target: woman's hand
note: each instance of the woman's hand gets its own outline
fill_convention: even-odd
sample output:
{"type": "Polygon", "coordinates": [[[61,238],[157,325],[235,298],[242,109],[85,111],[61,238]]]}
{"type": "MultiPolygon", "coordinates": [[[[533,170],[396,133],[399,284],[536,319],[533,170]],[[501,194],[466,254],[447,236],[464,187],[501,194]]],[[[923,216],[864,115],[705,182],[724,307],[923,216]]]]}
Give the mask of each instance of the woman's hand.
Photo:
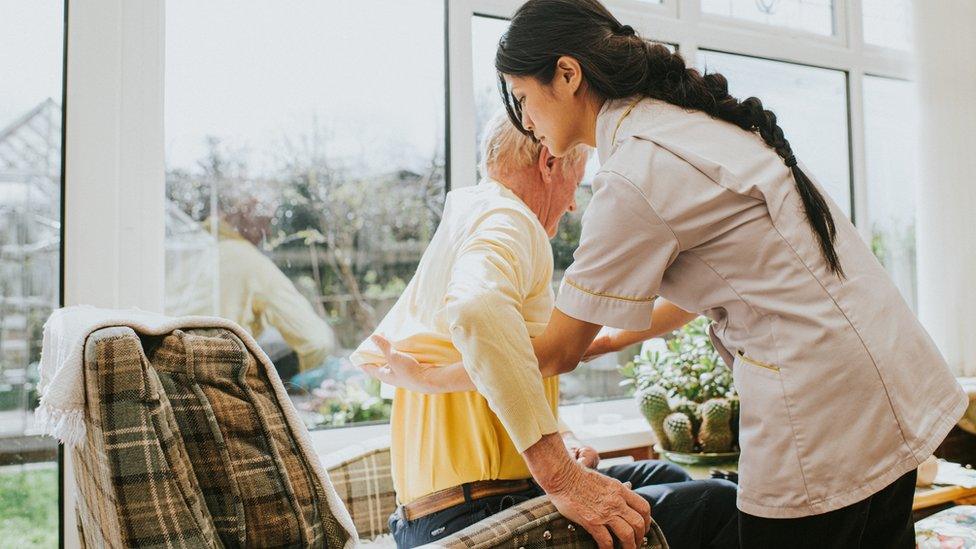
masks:
{"type": "Polygon", "coordinates": [[[614,330],[604,327],[599,332],[582,356],[582,361],[587,362],[598,357],[609,353],[618,351],[615,345],[611,334],[614,330]]]}
{"type": "Polygon", "coordinates": [[[386,364],[364,364],[360,366],[361,370],[384,383],[416,392],[426,393],[435,392],[437,366],[420,364],[416,359],[409,355],[393,348],[391,343],[383,335],[373,334],[370,339],[386,357],[386,364]]]}

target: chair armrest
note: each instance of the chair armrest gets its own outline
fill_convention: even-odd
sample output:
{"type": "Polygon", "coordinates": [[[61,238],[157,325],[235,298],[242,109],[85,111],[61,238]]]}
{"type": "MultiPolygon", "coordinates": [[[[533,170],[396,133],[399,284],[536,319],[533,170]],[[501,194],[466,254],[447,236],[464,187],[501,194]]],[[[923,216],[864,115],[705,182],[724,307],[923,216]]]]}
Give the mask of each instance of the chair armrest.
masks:
{"type": "Polygon", "coordinates": [[[340,500],[344,502],[360,537],[364,539],[372,539],[383,534],[388,534],[388,518],[396,510],[396,497],[391,474],[391,460],[389,446],[365,450],[362,454],[328,465],[328,474],[340,500]]]}
{"type": "MultiPolygon", "coordinates": [[[[493,515],[461,531],[426,546],[453,549],[487,548],[500,546],[521,547],[561,547],[594,548],[596,544],[590,535],[581,527],[572,523],[560,514],[546,496],[540,496],[493,515]]],[[[644,547],[650,549],[668,549],[668,545],[659,527],[652,519],[652,527],[646,538],[647,542],[644,547]]]]}

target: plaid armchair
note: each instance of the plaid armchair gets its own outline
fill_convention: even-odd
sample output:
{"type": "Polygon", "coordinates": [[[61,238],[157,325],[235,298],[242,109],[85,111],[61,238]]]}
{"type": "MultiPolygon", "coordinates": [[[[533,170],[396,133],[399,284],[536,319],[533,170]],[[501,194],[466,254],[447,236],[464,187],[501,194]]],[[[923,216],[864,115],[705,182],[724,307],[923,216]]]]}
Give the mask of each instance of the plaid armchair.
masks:
{"type": "MultiPolygon", "coordinates": [[[[595,543],[585,530],[562,517],[546,497],[542,496],[525,502],[487,518],[453,535],[438,541],[434,546],[452,549],[501,547],[524,548],[562,547],[585,548],[597,547],[595,543]]],[[[388,533],[387,520],[397,507],[391,474],[391,464],[389,448],[373,441],[367,444],[360,454],[340,461],[328,469],[330,478],[350,514],[362,540],[367,541],[388,533]]],[[[647,538],[647,549],[667,549],[668,545],[658,525],[652,522],[652,529],[647,538]]]]}
{"type": "Polygon", "coordinates": [[[341,506],[315,455],[303,445],[304,427],[287,418],[291,404],[278,390],[276,376],[269,377],[266,356],[256,356],[235,332],[223,328],[178,330],[159,336],[142,336],[126,326],[100,329],[87,338],[84,357],[86,444],[71,449],[79,496],[76,509],[81,544],[90,547],[295,547],[351,547],[357,540],[340,522],[341,506]]]}

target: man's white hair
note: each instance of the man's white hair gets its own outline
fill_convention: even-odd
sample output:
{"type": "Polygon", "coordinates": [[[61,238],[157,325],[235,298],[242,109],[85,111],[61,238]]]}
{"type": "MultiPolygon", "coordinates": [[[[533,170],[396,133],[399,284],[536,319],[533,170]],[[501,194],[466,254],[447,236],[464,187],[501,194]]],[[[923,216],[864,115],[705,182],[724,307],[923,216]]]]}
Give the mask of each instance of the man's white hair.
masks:
{"type": "MultiPolygon", "coordinates": [[[[504,171],[531,167],[536,165],[543,146],[518,130],[511,122],[505,110],[501,109],[494,114],[485,126],[482,136],[481,163],[479,167],[482,177],[487,177],[489,167],[497,167],[504,171]]],[[[562,161],[574,163],[585,157],[589,148],[581,145],[575,147],[562,157],[562,161]]]]}

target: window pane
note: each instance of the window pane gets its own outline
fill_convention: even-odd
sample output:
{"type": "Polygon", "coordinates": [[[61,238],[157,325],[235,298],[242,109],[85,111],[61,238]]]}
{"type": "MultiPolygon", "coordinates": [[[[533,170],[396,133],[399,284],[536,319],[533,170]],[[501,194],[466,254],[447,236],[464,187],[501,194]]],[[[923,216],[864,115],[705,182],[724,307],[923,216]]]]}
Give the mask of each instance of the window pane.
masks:
{"type": "Polygon", "coordinates": [[[845,72],[716,52],[700,51],[699,68],[725,75],[729,82],[730,93],[741,99],[751,96],[759,97],[766,108],[774,112],[797,157],[811,170],[813,175],[849,217],[851,210],[847,83],[845,72]]]}
{"type": "Polygon", "coordinates": [[[389,402],[378,398],[379,384],[365,378],[346,357],[369,334],[406,286],[437,224],[444,199],[444,3],[440,0],[419,0],[407,3],[394,0],[293,1],[285,11],[273,2],[253,2],[173,0],[167,3],[166,77],[167,187],[167,313],[219,314],[249,329],[274,362],[311,427],[388,419],[389,402]]]}
{"type": "Polygon", "coordinates": [[[64,8],[62,1],[42,0],[27,2],[0,0],[0,74],[11,76],[0,88],[0,540],[3,547],[58,547],[58,510],[57,455],[55,439],[41,435],[34,418],[43,323],[60,301],[61,112],[64,8]]]}
{"type": "Polygon", "coordinates": [[[702,0],[702,12],[722,15],[755,22],[784,27],[825,35],[833,35],[833,0],[702,0]]]}
{"type": "Polygon", "coordinates": [[[912,43],[912,5],[911,0],[862,0],[864,41],[869,44],[906,50],[910,50],[912,43]]]}
{"type": "Polygon", "coordinates": [[[867,204],[871,221],[872,249],[894,279],[906,300],[915,308],[917,283],[916,274],[915,209],[916,170],[918,140],[914,85],[909,82],[884,78],[866,76],[864,80],[865,143],[867,176],[867,204]]]}

